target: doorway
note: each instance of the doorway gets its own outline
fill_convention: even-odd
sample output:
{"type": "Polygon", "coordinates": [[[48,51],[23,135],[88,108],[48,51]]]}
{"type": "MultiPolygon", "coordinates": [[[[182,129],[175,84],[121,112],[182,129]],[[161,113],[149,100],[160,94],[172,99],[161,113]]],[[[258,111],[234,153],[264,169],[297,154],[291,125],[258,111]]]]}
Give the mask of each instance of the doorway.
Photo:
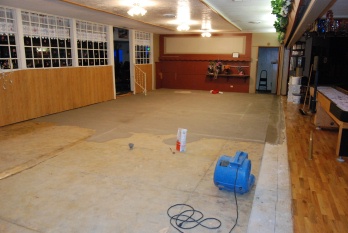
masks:
{"type": "Polygon", "coordinates": [[[115,28],[113,29],[114,35],[114,63],[115,75],[116,91],[116,95],[120,95],[128,93],[131,91],[130,76],[130,72],[129,39],[129,31],[125,29],[115,28]]]}
{"type": "Polygon", "coordinates": [[[279,48],[277,47],[259,47],[258,54],[257,76],[256,87],[256,93],[267,93],[276,94],[277,88],[277,76],[278,70],[279,52],[279,48]]]}

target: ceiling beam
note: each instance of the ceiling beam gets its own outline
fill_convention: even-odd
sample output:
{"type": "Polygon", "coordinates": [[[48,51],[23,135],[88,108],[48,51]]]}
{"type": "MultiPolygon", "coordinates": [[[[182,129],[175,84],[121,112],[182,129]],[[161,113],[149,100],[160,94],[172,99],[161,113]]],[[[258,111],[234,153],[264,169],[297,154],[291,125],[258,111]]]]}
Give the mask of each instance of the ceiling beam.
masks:
{"type": "Polygon", "coordinates": [[[289,48],[294,44],[302,37],[304,33],[312,23],[314,23],[316,19],[320,18],[324,13],[326,11],[337,1],[335,0],[311,0],[303,16],[298,25],[295,29],[294,33],[288,37],[285,43],[286,47],[289,48]]]}
{"type": "Polygon", "coordinates": [[[286,31],[284,40],[285,44],[289,39],[291,36],[295,26],[296,26],[295,23],[298,16],[299,8],[303,4],[303,0],[294,0],[292,4],[292,9],[288,16],[288,24],[286,28],[286,31]]]}

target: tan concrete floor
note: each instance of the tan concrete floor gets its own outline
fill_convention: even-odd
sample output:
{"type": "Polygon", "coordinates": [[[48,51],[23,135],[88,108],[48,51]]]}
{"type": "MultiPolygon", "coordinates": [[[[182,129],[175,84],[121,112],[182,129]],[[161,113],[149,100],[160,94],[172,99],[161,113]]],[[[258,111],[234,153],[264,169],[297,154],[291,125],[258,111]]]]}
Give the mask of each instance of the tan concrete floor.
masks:
{"type": "MultiPolygon", "coordinates": [[[[199,226],[186,232],[229,232],[236,219],[236,207],[233,193],[219,190],[213,183],[213,176],[217,159],[222,155],[233,155],[239,150],[247,152],[252,163],[252,172],[256,177],[256,184],[249,193],[241,195],[237,194],[239,216],[237,225],[233,232],[258,232],[250,229],[265,229],[260,224],[270,225],[270,220],[274,222],[271,228],[276,229],[280,222],[273,221],[278,215],[273,212],[274,204],[267,201],[280,193],[278,187],[267,187],[267,178],[259,178],[263,186],[258,189],[260,165],[266,150],[268,158],[279,153],[277,146],[284,145],[283,133],[284,128],[279,97],[270,95],[229,93],[215,95],[202,91],[157,90],[146,95],[132,95],[114,100],[3,127],[0,133],[0,195],[2,199],[0,206],[0,232],[127,232],[162,233],[179,232],[170,225],[166,210],[176,203],[186,203],[203,212],[205,217],[216,217],[223,223],[218,230],[209,230],[199,226]],[[183,153],[175,152],[176,131],[180,127],[188,129],[187,144],[187,151],[183,153]],[[267,218],[262,209],[268,206],[272,209],[271,216],[267,218]],[[134,149],[130,151],[128,143],[134,143],[134,149]],[[253,202],[259,207],[252,211],[253,202]],[[250,215],[257,221],[250,221],[250,215]]],[[[270,232],[289,232],[290,227],[286,226],[270,232]]],[[[261,165],[262,169],[270,170],[279,164],[261,165]]],[[[269,161],[280,161],[278,157],[269,161]]],[[[285,189],[283,197],[288,198],[285,189]]]]}

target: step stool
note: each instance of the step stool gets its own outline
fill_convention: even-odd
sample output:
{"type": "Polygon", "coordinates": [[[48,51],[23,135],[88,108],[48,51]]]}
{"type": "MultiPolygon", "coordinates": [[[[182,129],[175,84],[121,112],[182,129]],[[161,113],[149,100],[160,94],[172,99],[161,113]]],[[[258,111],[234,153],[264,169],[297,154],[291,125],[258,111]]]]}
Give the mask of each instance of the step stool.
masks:
{"type": "Polygon", "coordinates": [[[258,87],[258,91],[267,91],[267,72],[266,70],[262,70],[260,73],[259,83],[258,87]]]}

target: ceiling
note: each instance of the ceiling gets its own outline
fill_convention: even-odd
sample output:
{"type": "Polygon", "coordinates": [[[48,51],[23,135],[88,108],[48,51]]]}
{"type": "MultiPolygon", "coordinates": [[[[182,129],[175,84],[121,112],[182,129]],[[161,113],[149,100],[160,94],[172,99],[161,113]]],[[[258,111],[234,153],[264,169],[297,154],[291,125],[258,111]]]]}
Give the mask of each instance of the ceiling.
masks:
{"type": "MultiPolygon", "coordinates": [[[[211,31],[216,32],[238,32],[242,31],[247,32],[269,32],[274,31],[273,24],[275,17],[271,14],[272,8],[269,0],[246,0],[242,1],[222,0],[141,0],[140,2],[147,12],[144,16],[138,16],[132,17],[127,14],[127,12],[133,4],[132,0],[63,0],[64,2],[82,6],[86,6],[133,20],[148,24],[157,26],[168,33],[178,33],[176,28],[180,22],[180,10],[187,11],[187,14],[184,14],[184,18],[188,15],[187,21],[190,26],[189,32],[193,33],[197,33],[201,32],[203,21],[211,21],[211,31]],[[247,14],[244,12],[247,8],[247,14]]],[[[119,27],[127,27],[127,25],[120,24],[119,27]]],[[[114,21],[113,24],[119,24],[114,21]]]]}
{"type": "MultiPolygon", "coordinates": [[[[172,34],[183,33],[177,31],[178,21],[178,5],[184,5],[184,9],[189,10],[190,14],[190,27],[189,31],[184,33],[201,33],[203,20],[211,20],[211,33],[227,33],[234,32],[244,33],[275,32],[273,25],[275,18],[271,13],[271,0],[140,0],[148,12],[143,16],[130,17],[127,13],[134,0],[24,0],[1,0],[1,5],[9,6],[32,11],[41,12],[111,25],[115,27],[140,30],[160,34],[172,34]]],[[[308,5],[312,8],[316,9],[309,20],[312,22],[323,13],[329,7],[333,10],[335,18],[348,18],[348,0],[313,0],[309,1],[301,0],[301,2],[309,2],[298,21],[303,21],[302,17],[306,17],[306,12],[308,5]]]]}

